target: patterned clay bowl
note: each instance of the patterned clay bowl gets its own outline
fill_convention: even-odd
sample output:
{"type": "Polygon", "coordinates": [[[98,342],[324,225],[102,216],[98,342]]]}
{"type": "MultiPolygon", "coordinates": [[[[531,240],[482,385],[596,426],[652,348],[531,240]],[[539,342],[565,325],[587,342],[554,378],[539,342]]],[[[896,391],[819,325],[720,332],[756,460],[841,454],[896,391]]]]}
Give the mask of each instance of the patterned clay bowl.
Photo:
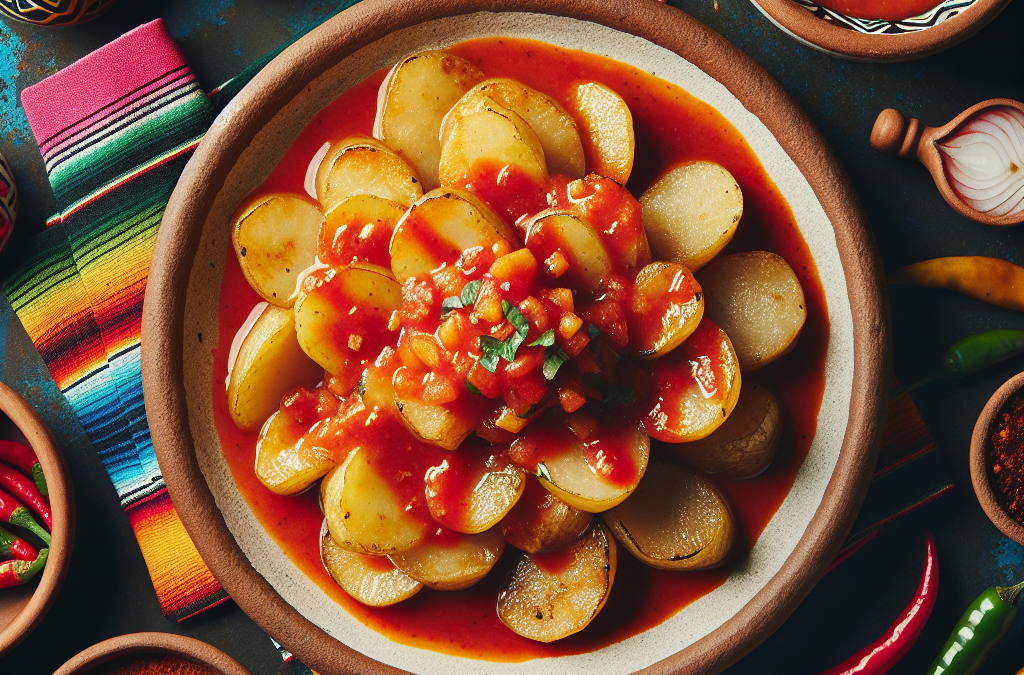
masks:
{"type": "Polygon", "coordinates": [[[74,493],[65,459],[42,420],[27,402],[6,385],[0,383],[0,420],[5,424],[9,420],[16,429],[10,429],[0,426],[0,438],[10,438],[30,445],[38,458],[46,478],[53,520],[52,540],[45,568],[37,579],[25,585],[0,590],[0,657],[15,646],[38,626],[55,600],[66,575],[73,547],[75,528],[74,493]]]}
{"type": "Polygon", "coordinates": [[[937,4],[920,15],[897,21],[855,18],[823,7],[813,0],[750,0],[771,21],[798,42],[833,56],[858,61],[885,63],[907,61],[931,55],[949,48],[969,38],[990,22],[1009,4],[1009,0],[935,0],[937,4]]]}
{"type": "Polygon", "coordinates": [[[969,459],[972,483],[978,500],[986,514],[995,526],[1004,534],[1020,544],[1024,545],[1024,526],[1002,506],[991,483],[986,458],[990,438],[1000,420],[1005,407],[1024,389],[1024,372],[1009,379],[993,394],[978,417],[972,435],[970,447],[969,459]]]}
{"type": "MultiPolygon", "coordinates": [[[[212,347],[231,343],[232,335],[218,335],[218,295],[230,239],[231,215],[244,197],[262,181],[310,119],[341,92],[409,53],[485,36],[525,37],[602,55],[654,73],[714,107],[740,131],[789,204],[819,272],[828,314],[824,397],[810,451],[782,505],[746,557],[732,569],[723,584],[656,627],[596,651],[557,658],[556,673],[597,675],[640,671],[717,673],[740,658],[778,627],[815,584],[842,543],[858,511],[872,474],[890,364],[887,304],[878,256],[848,179],[812,122],[762,69],[723,38],[679,10],[646,0],[468,0],[392,2],[365,0],[316,29],[276,58],[220,115],[184,172],[163,218],[147,292],[143,326],[143,362],[145,397],[157,454],[175,504],[206,563],[240,607],[297,657],[321,673],[406,671],[450,675],[481,672],[480,662],[394,642],[357,621],[299,570],[260,525],[239,492],[223,454],[212,413],[212,347]]],[[[487,663],[488,673],[536,673],[537,662],[487,663]]]]}
{"type": "Polygon", "coordinates": [[[130,664],[133,658],[171,657],[203,667],[212,675],[250,675],[248,671],[226,654],[210,645],[195,639],[170,633],[148,632],[123,635],[103,641],[79,653],[59,668],[53,675],[85,675],[100,671],[102,666],[113,667],[130,664]]]}

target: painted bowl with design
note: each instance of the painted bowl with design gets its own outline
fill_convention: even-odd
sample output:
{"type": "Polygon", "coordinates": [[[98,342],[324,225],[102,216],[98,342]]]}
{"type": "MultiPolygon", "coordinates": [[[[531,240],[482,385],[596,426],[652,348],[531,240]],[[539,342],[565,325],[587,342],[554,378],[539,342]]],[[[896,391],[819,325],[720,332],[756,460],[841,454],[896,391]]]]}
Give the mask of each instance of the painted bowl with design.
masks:
{"type": "Polygon", "coordinates": [[[0,0],[0,18],[8,19],[30,24],[50,27],[79,25],[91,21],[107,11],[114,4],[115,0],[0,0]]]}
{"type": "MultiPolygon", "coordinates": [[[[143,326],[143,383],[154,444],[167,484],[185,526],[210,569],[241,608],[282,645],[317,672],[532,673],[542,664],[561,673],[719,672],[759,644],[785,620],[822,575],[848,534],[872,476],[890,369],[888,318],[880,262],[850,184],[813,123],[760,67],[717,34],[679,10],[646,0],[621,0],[612,6],[599,0],[410,0],[399,7],[384,0],[364,0],[306,35],[268,65],[221,113],[180,179],[163,219],[147,290],[143,326]],[[793,464],[793,481],[760,535],[711,590],[669,617],[597,647],[485,660],[451,652],[462,648],[454,633],[436,649],[411,634],[397,635],[368,625],[329,594],[256,516],[236,480],[214,408],[224,381],[215,361],[233,339],[219,324],[227,264],[235,261],[230,232],[234,211],[268,176],[310,124],[339,97],[413,52],[462,44],[476,38],[513,38],[547,42],[545,49],[605,57],[685,91],[733,126],[794,215],[784,226],[798,230],[809,251],[806,269],[815,269],[821,286],[822,402],[812,422],[807,455],[793,464]]],[[[626,616],[600,614],[613,627],[626,616]]]]}

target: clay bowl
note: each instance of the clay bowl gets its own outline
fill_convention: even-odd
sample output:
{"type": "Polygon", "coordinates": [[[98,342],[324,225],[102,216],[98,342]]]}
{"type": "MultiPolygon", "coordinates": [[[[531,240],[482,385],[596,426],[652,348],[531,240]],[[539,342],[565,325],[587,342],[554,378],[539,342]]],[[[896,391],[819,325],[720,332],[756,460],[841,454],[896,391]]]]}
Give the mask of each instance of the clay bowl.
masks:
{"type": "Polygon", "coordinates": [[[26,585],[0,590],[0,657],[15,646],[38,626],[55,600],[66,575],[73,547],[75,528],[74,493],[65,459],[42,420],[27,402],[6,385],[0,383],[0,423],[5,422],[3,415],[13,424],[13,429],[0,425],[0,438],[11,438],[30,445],[38,457],[46,479],[53,519],[52,541],[46,565],[39,579],[26,585]]]}
{"type": "Polygon", "coordinates": [[[990,22],[1009,4],[1009,0],[977,0],[967,3],[956,0],[936,0],[936,6],[921,16],[894,23],[846,17],[821,7],[810,0],[750,0],[766,17],[797,41],[830,55],[855,61],[886,63],[914,60],[943,51],[969,38],[990,22]]]}
{"type": "Polygon", "coordinates": [[[86,675],[95,671],[101,666],[137,657],[172,656],[207,668],[217,675],[249,675],[248,671],[226,654],[210,645],[195,639],[174,634],[154,632],[123,635],[106,640],[84,650],[61,666],[53,675],[86,675]]]}
{"type": "MultiPolygon", "coordinates": [[[[719,672],[752,649],[781,624],[822,575],[849,531],[870,481],[890,370],[889,327],[880,263],[857,201],[841,167],[809,119],[760,67],[717,34],[679,10],[646,0],[453,0],[448,2],[363,0],[302,38],[268,65],[219,116],[186,169],[165,212],[148,285],[143,324],[143,376],[147,409],[158,459],[183,522],[211,570],[242,609],[297,657],[324,675],[347,672],[477,673],[481,663],[397,643],[363,625],[332,600],[288,559],[248,508],[224,459],[212,414],[212,347],[231,343],[231,335],[218,335],[218,294],[230,240],[231,215],[244,197],[262,181],[309,120],[341,92],[408,53],[484,36],[526,37],[600,54],[655,73],[713,106],[738,128],[790,205],[819,271],[828,307],[829,330],[824,400],[811,449],[791,491],[749,554],[722,585],[657,627],[594,652],[558,658],[558,673],[719,672]]],[[[537,663],[487,663],[488,672],[533,673],[537,663]]]]}
{"type": "Polygon", "coordinates": [[[964,201],[950,185],[939,144],[954,136],[970,121],[989,109],[1001,107],[1009,107],[1024,112],[1024,103],[1009,99],[989,99],[970,107],[947,124],[937,128],[928,127],[915,118],[908,119],[901,113],[893,109],[886,109],[879,114],[873,127],[870,139],[872,147],[879,151],[897,155],[903,158],[915,158],[929,170],[941,195],[952,208],[965,217],[987,225],[998,226],[1012,226],[1024,222],[1024,212],[994,216],[977,210],[964,201]]]}
{"type": "Polygon", "coordinates": [[[995,526],[1004,534],[1020,544],[1024,545],[1024,526],[1005,510],[997,498],[990,481],[986,460],[988,442],[1005,407],[1024,387],[1024,373],[1020,373],[1007,381],[993,394],[978,417],[972,434],[969,457],[971,477],[975,493],[984,511],[995,526]]]}

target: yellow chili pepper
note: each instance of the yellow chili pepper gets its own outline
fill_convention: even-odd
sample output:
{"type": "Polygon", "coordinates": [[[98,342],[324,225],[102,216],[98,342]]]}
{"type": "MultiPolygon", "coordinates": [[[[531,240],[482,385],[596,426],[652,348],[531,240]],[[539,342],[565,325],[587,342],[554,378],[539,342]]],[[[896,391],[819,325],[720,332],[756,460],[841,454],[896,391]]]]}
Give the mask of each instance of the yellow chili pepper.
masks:
{"type": "Polygon", "coordinates": [[[1024,311],[1024,268],[1002,259],[979,256],[958,256],[931,259],[904,267],[890,274],[888,280],[890,284],[923,286],[953,290],[990,304],[1018,311],[1024,311]]]}

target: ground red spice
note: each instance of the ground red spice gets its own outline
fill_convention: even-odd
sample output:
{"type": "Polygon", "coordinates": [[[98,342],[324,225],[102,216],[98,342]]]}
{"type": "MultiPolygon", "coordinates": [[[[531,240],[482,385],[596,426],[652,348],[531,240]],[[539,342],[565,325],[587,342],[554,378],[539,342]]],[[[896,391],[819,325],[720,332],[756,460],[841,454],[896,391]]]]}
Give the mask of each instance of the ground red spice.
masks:
{"type": "Polygon", "coordinates": [[[987,455],[987,465],[991,481],[1000,502],[1018,522],[1024,523],[1024,396],[1018,394],[1005,408],[991,437],[987,455]]]}
{"type": "Polygon", "coordinates": [[[159,655],[128,657],[103,665],[99,669],[90,671],[91,675],[216,675],[215,671],[205,666],[189,662],[175,656],[159,655]]]}

